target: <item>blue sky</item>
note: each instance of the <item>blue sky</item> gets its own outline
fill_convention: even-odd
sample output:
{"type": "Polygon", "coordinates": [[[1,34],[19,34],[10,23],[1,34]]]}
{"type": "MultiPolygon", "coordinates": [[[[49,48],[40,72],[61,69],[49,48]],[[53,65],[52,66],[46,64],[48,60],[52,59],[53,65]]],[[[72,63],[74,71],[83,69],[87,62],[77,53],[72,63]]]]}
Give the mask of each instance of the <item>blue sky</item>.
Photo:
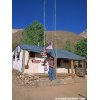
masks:
{"type": "MultiPolygon", "coordinates": [[[[56,26],[57,30],[59,30],[70,31],[78,34],[86,29],[87,29],[87,0],[56,0],[56,18],[57,25],[56,26]]],[[[37,20],[41,22],[43,25],[44,20],[44,16],[43,18],[44,12],[44,0],[12,0],[12,28],[25,28],[29,25],[34,21],[37,20]]],[[[46,2],[46,13],[45,11],[46,17],[46,30],[53,30],[55,29],[54,22],[54,0],[45,0],[46,2]]]]}

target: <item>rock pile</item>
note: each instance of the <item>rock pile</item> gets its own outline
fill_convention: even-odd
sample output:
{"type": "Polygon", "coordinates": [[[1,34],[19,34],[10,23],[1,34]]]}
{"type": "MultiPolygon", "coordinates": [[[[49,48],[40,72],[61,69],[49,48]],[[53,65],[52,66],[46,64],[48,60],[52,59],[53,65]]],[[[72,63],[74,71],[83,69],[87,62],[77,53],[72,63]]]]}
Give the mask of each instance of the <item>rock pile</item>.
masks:
{"type": "Polygon", "coordinates": [[[13,74],[19,84],[21,85],[34,86],[38,86],[39,78],[39,76],[37,75],[31,75],[19,72],[20,71],[13,70],[13,74]]]}
{"type": "MultiPolygon", "coordinates": [[[[13,77],[16,77],[13,79],[16,79],[17,83],[21,85],[30,87],[31,86],[36,86],[34,87],[43,86],[52,86],[61,85],[70,84],[76,82],[81,82],[77,80],[80,80],[79,78],[76,77],[75,79],[72,79],[72,77],[67,77],[63,79],[64,78],[60,79],[56,79],[52,81],[49,80],[49,78],[40,78],[39,75],[35,75],[33,74],[31,75],[19,72],[20,71],[13,70],[13,77]]],[[[80,81],[84,81],[84,79],[81,79],[82,80],[80,81]]]]}

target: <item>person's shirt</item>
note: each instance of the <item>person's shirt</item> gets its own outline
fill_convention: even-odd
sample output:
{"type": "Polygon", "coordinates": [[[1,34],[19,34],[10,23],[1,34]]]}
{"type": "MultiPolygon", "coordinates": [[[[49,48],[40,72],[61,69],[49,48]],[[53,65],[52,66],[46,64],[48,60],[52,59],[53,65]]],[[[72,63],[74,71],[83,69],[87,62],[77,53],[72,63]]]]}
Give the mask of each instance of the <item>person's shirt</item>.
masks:
{"type": "Polygon", "coordinates": [[[43,65],[47,64],[46,63],[47,61],[50,67],[54,67],[54,59],[50,59],[50,57],[48,55],[47,58],[44,60],[43,65]]]}
{"type": "Polygon", "coordinates": [[[49,59],[48,61],[49,67],[54,67],[54,60],[49,59]]]}

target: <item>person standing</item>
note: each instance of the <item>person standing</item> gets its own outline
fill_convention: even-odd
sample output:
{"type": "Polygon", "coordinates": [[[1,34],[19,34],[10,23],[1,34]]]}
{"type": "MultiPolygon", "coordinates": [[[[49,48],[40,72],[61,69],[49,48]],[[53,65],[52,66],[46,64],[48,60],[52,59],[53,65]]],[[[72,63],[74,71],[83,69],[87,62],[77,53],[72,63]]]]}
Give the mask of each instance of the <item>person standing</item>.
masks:
{"type": "Polygon", "coordinates": [[[48,63],[49,65],[49,71],[48,72],[49,78],[51,81],[54,80],[54,58],[53,57],[49,57],[48,63]]]}
{"type": "Polygon", "coordinates": [[[54,58],[50,56],[47,55],[47,58],[44,60],[42,65],[45,66],[46,62],[48,62],[49,67],[49,71],[48,72],[49,78],[51,81],[54,80],[54,58]]]}

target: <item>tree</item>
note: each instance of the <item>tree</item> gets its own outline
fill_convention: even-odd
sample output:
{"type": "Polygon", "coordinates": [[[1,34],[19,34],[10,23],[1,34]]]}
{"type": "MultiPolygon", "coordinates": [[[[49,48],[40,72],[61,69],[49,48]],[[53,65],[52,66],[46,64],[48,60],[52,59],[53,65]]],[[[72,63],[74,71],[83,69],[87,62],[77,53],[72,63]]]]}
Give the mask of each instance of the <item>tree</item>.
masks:
{"type": "Polygon", "coordinates": [[[84,40],[80,40],[80,41],[76,43],[75,49],[75,53],[81,56],[86,57],[87,57],[87,40],[85,38],[84,40]]]}
{"type": "Polygon", "coordinates": [[[70,41],[68,39],[66,42],[65,50],[72,51],[70,52],[74,51],[72,49],[72,45],[70,41]]]}
{"type": "Polygon", "coordinates": [[[21,38],[21,43],[34,45],[38,45],[39,44],[41,46],[43,46],[44,41],[43,43],[44,39],[44,28],[40,22],[36,21],[34,22],[28,27],[24,30],[22,34],[23,36],[22,40],[21,38]]]}

